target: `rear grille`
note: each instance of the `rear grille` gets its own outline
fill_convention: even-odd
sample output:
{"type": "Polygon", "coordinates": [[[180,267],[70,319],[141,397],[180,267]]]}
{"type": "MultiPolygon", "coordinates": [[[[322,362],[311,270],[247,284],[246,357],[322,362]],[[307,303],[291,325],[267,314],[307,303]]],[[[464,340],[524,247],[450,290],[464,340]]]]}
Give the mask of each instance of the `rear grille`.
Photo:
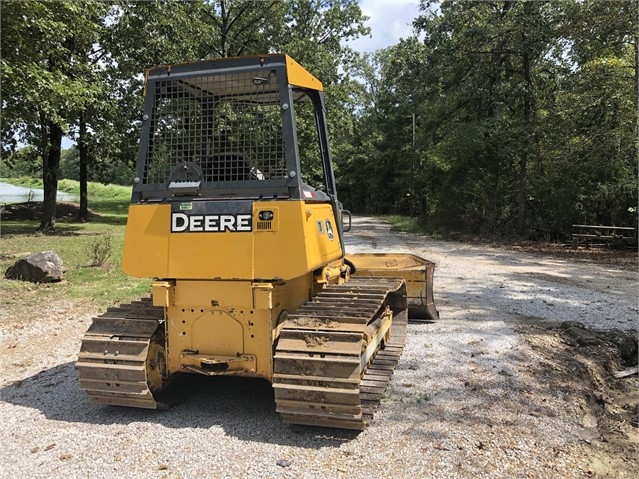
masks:
{"type": "Polygon", "coordinates": [[[272,230],[272,221],[258,221],[257,224],[257,230],[259,231],[272,230]]]}
{"type": "Polygon", "coordinates": [[[163,184],[168,182],[172,171],[186,160],[195,163],[201,168],[203,177],[200,181],[218,183],[217,188],[224,188],[224,183],[247,181],[281,180],[287,178],[286,160],[279,90],[275,70],[267,71],[256,70],[222,74],[215,71],[186,78],[169,79],[156,81],[152,90],[154,102],[153,110],[150,116],[144,172],[142,179],[143,184],[163,184]]]}

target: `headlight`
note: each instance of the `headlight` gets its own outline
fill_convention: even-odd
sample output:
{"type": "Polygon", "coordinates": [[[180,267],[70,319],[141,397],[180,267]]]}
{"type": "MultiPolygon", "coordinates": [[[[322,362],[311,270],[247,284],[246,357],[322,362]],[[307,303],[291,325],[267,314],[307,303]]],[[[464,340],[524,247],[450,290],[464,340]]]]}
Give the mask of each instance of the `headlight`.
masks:
{"type": "Polygon", "coordinates": [[[260,221],[270,221],[274,218],[274,214],[272,211],[268,210],[264,211],[260,211],[258,216],[260,221]]]}

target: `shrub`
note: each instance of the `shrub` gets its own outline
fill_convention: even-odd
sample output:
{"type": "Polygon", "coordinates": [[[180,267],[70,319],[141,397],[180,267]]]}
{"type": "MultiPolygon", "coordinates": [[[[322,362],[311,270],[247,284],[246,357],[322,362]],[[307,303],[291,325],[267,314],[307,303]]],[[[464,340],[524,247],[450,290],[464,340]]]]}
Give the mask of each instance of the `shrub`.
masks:
{"type": "Polygon", "coordinates": [[[103,266],[111,255],[112,253],[112,246],[111,235],[107,235],[96,238],[88,244],[88,251],[90,262],[90,266],[95,267],[103,266]]]}

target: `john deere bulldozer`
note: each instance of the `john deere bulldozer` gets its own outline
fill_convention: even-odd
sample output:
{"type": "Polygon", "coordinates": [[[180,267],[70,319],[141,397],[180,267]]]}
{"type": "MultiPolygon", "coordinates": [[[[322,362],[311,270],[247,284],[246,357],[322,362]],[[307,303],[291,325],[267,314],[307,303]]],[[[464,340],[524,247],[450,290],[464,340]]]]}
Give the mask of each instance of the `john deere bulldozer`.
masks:
{"type": "Polygon", "coordinates": [[[344,231],[350,228],[350,215],[338,201],[328,138],[321,82],[287,55],[265,55],[159,67],[147,71],[142,130],[122,260],[122,271],[134,277],[153,278],[151,298],[115,307],[94,318],[82,341],[77,364],[80,384],[94,403],[157,409],[168,407],[167,393],[178,377],[183,381],[187,374],[240,376],[264,378],[274,386],[276,408],[286,422],[361,430],[369,423],[403,350],[408,314],[434,319],[438,316],[432,297],[433,263],[409,254],[345,254],[344,231]]]}

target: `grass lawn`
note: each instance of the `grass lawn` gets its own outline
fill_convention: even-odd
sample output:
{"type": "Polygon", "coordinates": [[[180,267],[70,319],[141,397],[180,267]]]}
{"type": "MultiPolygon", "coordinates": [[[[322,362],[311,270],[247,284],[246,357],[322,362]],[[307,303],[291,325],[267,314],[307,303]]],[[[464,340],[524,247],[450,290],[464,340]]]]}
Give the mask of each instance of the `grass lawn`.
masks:
{"type": "MultiPolygon", "coordinates": [[[[0,226],[0,267],[3,272],[21,258],[29,254],[52,250],[59,254],[67,270],[64,281],[58,283],[36,284],[4,278],[4,273],[0,281],[0,308],[12,309],[21,305],[31,306],[35,303],[45,304],[59,300],[72,300],[81,310],[96,311],[112,305],[148,294],[150,280],[127,277],[120,270],[127,212],[131,191],[129,187],[91,183],[89,187],[89,207],[95,214],[89,222],[79,222],[72,218],[56,219],[56,234],[44,235],[36,232],[40,220],[3,220],[0,226]],[[92,266],[95,248],[110,243],[110,255],[101,266],[92,266]]],[[[61,180],[60,190],[79,195],[79,183],[68,180],[61,180]]],[[[24,186],[24,180],[2,180],[24,186]]],[[[38,187],[37,181],[26,186],[38,187]]]]}

